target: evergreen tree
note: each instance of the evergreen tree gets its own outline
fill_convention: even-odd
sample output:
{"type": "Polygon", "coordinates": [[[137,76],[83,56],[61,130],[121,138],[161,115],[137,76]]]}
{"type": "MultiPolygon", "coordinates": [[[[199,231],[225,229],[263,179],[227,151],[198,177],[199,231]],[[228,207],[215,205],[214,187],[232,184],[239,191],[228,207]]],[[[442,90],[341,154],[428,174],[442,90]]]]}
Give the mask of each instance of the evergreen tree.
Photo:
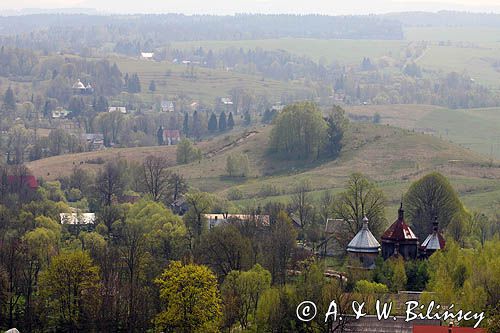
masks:
{"type": "Polygon", "coordinates": [[[248,112],[245,112],[244,117],[244,122],[245,126],[249,126],[251,124],[251,120],[252,121],[250,112],[246,111],[248,112]]]}
{"type": "Polygon", "coordinates": [[[189,115],[187,112],[184,114],[183,127],[183,133],[185,137],[189,137],[190,136],[189,119],[189,115]]]}
{"type": "Polygon", "coordinates": [[[156,84],[154,80],[152,80],[149,85],[149,91],[151,92],[155,92],[156,90],[156,84]]]}
{"type": "Polygon", "coordinates": [[[4,96],[4,103],[5,109],[11,112],[14,112],[16,109],[16,103],[14,93],[11,87],[9,86],[4,96]]]}
{"type": "Polygon", "coordinates": [[[164,144],[163,132],[164,132],[163,126],[160,126],[157,132],[157,137],[158,145],[160,145],[160,146],[164,144]]]}
{"type": "Polygon", "coordinates": [[[233,129],[235,124],[234,121],[232,112],[230,112],[227,120],[227,128],[231,130],[232,129],[233,129]]]}
{"type": "Polygon", "coordinates": [[[215,114],[213,113],[212,113],[208,123],[208,130],[211,132],[213,132],[217,130],[217,118],[215,114]]]}
{"type": "Polygon", "coordinates": [[[221,131],[225,131],[227,128],[226,114],[223,112],[222,112],[219,118],[219,130],[221,131]]]}
{"type": "Polygon", "coordinates": [[[202,134],[202,122],[201,117],[197,111],[196,110],[193,114],[193,120],[192,131],[192,135],[198,140],[201,138],[202,134]]]}
{"type": "Polygon", "coordinates": [[[94,105],[94,108],[96,112],[106,112],[108,109],[109,105],[107,99],[103,96],[99,96],[99,97],[94,105]]]}

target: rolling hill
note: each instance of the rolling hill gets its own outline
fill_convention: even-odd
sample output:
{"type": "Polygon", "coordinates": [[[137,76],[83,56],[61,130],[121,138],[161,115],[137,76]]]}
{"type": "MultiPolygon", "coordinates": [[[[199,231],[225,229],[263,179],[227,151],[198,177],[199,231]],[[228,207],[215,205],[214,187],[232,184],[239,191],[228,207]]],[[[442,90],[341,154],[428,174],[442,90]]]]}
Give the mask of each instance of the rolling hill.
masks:
{"type": "MultiPolygon", "coordinates": [[[[492,212],[500,206],[500,166],[494,163],[489,158],[436,137],[390,126],[358,123],[351,123],[340,158],[334,161],[328,160],[309,162],[278,160],[269,154],[266,148],[271,127],[260,127],[244,132],[233,132],[199,144],[204,153],[205,157],[202,161],[180,166],[175,165],[175,147],[160,147],[113,149],[100,152],[77,154],[55,157],[33,162],[28,165],[36,175],[46,177],[46,170],[52,170],[47,178],[54,179],[58,175],[68,174],[75,165],[85,160],[100,157],[107,161],[120,157],[135,161],[140,161],[149,154],[164,155],[172,164],[171,170],[182,174],[189,181],[190,185],[205,191],[226,196],[231,189],[237,188],[242,194],[242,199],[235,203],[242,205],[251,205],[260,204],[270,200],[287,200],[292,193],[295,185],[301,179],[309,179],[312,187],[312,195],[318,196],[325,190],[337,192],[342,189],[348,176],[353,172],[362,172],[377,182],[386,194],[390,204],[394,206],[412,181],[431,171],[438,171],[448,176],[468,207],[488,212],[492,212]],[[227,155],[240,151],[249,155],[251,175],[246,178],[227,178],[225,169],[227,155]],[[277,191],[276,196],[269,196],[263,192],[271,186],[277,191]]],[[[99,165],[83,163],[84,167],[95,170],[99,165]]]]}

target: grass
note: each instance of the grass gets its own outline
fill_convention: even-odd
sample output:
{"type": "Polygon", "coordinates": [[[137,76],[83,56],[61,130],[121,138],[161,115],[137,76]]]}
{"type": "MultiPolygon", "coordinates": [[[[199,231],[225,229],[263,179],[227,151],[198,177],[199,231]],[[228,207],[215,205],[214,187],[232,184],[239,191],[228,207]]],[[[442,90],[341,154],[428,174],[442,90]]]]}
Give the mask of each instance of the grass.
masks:
{"type": "Polygon", "coordinates": [[[237,187],[244,193],[245,199],[235,202],[239,205],[262,205],[270,201],[288,201],[296,183],[305,178],[310,180],[312,188],[311,196],[318,199],[324,191],[338,192],[342,190],[349,174],[353,172],[362,172],[378,183],[385,193],[391,207],[396,206],[399,199],[413,181],[429,172],[438,171],[448,176],[457,190],[471,208],[483,208],[489,212],[494,211],[500,188],[500,169],[496,166],[488,167],[488,158],[435,137],[429,136],[387,126],[375,126],[367,124],[353,124],[346,138],[346,145],[341,157],[336,161],[325,161],[310,163],[276,160],[267,154],[265,147],[269,133],[269,128],[259,129],[259,134],[252,137],[240,145],[213,157],[195,164],[173,168],[188,178],[192,185],[206,191],[226,195],[229,189],[237,187]],[[230,179],[225,176],[225,160],[229,153],[247,151],[251,162],[252,175],[246,179],[230,179]],[[269,197],[261,194],[261,189],[272,184],[282,191],[281,195],[269,197]]]}
{"type": "Polygon", "coordinates": [[[226,97],[231,89],[237,87],[242,87],[259,95],[265,95],[272,101],[280,101],[283,94],[293,94],[300,91],[310,91],[301,83],[287,82],[265,79],[261,77],[222,70],[216,70],[204,68],[198,66],[194,67],[194,78],[188,76],[190,69],[185,65],[178,65],[167,62],[157,62],[122,57],[113,59],[123,73],[137,73],[140,79],[142,92],[140,96],[147,101],[157,101],[163,98],[173,98],[177,96],[188,96],[194,100],[213,105],[217,97],[226,97]],[[148,91],[149,85],[153,79],[156,84],[156,91],[152,93],[148,91]]]}
{"type": "Polygon", "coordinates": [[[476,27],[406,27],[404,30],[406,40],[415,41],[438,41],[464,42],[485,43],[500,42],[500,29],[496,28],[476,27]]]}
{"type": "Polygon", "coordinates": [[[295,38],[282,38],[278,39],[251,40],[233,41],[210,41],[178,42],[172,43],[173,48],[188,49],[202,47],[206,49],[218,50],[231,47],[240,48],[245,50],[259,48],[267,50],[284,50],[297,55],[307,56],[314,60],[319,61],[322,59],[327,64],[334,62],[353,65],[359,65],[364,57],[369,57],[373,59],[377,59],[383,56],[389,56],[394,58],[398,58],[403,49],[407,46],[408,42],[404,41],[372,40],[331,40],[317,39],[295,38]]]}
{"type": "Polygon", "coordinates": [[[438,171],[449,177],[451,181],[468,207],[472,209],[480,209],[487,213],[492,213],[499,208],[500,196],[500,167],[496,165],[489,165],[489,159],[472,151],[452,144],[439,138],[385,125],[352,123],[345,138],[345,145],[341,155],[336,161],[324,160],[313,162],[305,162],[277,159],[268,154],[267,147],[271,127],[256,127],[251,130],[253,135],[240,131],[234,131],[199,144],[206,156],[210,156],[198,162],[180,166],[175,166],[175,147],[118,148],[97,152],[59,156],[32,162],[27,165],[37,175],[50,180],[70,173],[75,164],[96,171],[101,165],[84,163],[91,159],[101,158],[105,161],[113,160],[121,157],[131,161],[140,162],[149,154],[165,156],[172,166],[171,170],[182,174],[188,181],[191,186],[225,197],[230,189],[239,188],[244,195],[244,199],[234,203],[241,206],[263,204],[269,201],[288,201],[293,191],[294,185],[302,179],[309,179],[312,188],[311,195],[318,200],[324,191],[331,191],[337,193],[342,190],[349,175],[353,172],[362,172],[378,183],[388,199],[388,214],[394,213],[391,209],[395,207],[402,194],[407,190],[411,182],[432,171],[438,171]],[[249,156],[251,175],[247,178],[227,178],[225,169],[227,156],[236,152],[244,152],[249,156]],[[262,189],[272,184],[280,190],[281,195],[270,197],[262,194],[262,189]]]}
{"type": "Polygon", "coordinates": [[[478,152],[491,158],[500,159],[500,108],[452,110],[446,108],[434,106],[412,105],[394,105],[382,106],[371,105],[367,106],[358,106],[348,108],[348,112],[359,115],[373,116],[376,112],[380,114],[382,123],[400,127],[421,132],[425,132],[455,143],[468,149],[478,152]]]}

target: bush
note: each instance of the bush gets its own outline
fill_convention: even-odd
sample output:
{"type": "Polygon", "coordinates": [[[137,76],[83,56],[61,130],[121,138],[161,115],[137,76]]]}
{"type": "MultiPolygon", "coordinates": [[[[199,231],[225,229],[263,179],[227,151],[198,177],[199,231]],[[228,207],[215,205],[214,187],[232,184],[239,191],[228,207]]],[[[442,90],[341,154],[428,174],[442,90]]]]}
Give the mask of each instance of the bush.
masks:
{"type": "Polygon", "coordinates": [[[243,197],[243,192],[238,188],[232,188],[228,191],[227,195],[227,199],[230,200],[241,200],[243,197]]]}
{"type": "Polygon", "coordinates": [[[366,280],[361,280],[356,282],[355,287],[355,291],[364,294],[380,294],[387,293],[389,292],[388,287],[384,284],[375,282],[371,282],[366,280]]]}

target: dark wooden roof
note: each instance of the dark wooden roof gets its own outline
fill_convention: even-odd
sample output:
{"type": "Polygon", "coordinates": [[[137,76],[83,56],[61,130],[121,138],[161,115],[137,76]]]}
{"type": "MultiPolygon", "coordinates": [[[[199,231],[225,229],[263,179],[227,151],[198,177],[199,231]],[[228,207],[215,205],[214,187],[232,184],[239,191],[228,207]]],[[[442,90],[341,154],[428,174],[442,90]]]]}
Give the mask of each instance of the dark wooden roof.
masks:
{"type": "Polygon", "coordinates": [[[415,240],[418,241],[417,237],[409,226],[405,223],[404,216],[404,211],[401,203],[401,206],[398,212],[398,219],[386,230],[382,236],[382,240],[397,241],[397,242],[402,241],[411,241],[415,240]]]}

